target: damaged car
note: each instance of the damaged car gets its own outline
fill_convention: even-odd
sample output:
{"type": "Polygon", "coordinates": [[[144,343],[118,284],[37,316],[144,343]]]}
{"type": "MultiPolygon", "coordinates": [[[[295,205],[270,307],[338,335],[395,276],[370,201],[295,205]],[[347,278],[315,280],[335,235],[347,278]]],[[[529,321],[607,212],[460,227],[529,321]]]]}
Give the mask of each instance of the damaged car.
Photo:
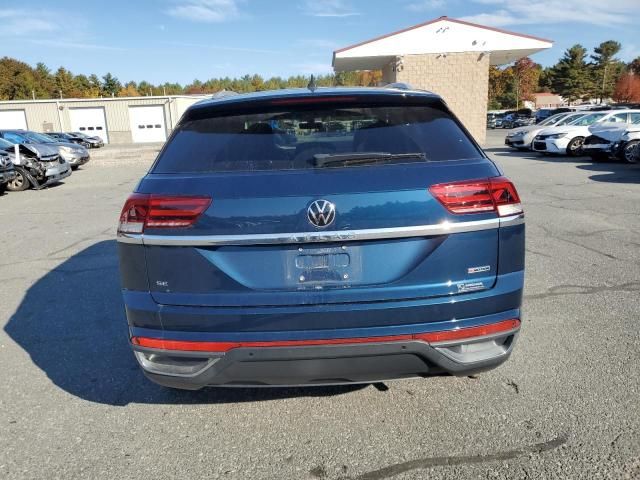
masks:
{"type": "Polygon", "coordinates": [[[15,179],[16,175],[15,168],[11,159],[10,155],[6,152],[0,151],[0,195],[5,191],[7,184],[15,179]]]}
{"type": "Polygon", "coordinates": [[[57,148],[41,144],[37,145],[31,144],[14,144],[7,140],[0,138],[0,151],[4,152],[9,158],[14,167],[15,173],[12,179],[5,186],[10,191],[23,191],[31,187],[39,189],[58,182],[72,174],[71,166],[58,154],[57,148]]]}
{"type": "Polygon", "coordinates": [[[42,145],[54,148],[62,159],[64,159],[71,167],[74,170],[85,164],[91,159],[87,149],[80,145],[71,142],[61,141],[47,135],[27,130],[0,130],[0,137],[1,137],[15,144],[26,144],[38,146],[42,145]]]}

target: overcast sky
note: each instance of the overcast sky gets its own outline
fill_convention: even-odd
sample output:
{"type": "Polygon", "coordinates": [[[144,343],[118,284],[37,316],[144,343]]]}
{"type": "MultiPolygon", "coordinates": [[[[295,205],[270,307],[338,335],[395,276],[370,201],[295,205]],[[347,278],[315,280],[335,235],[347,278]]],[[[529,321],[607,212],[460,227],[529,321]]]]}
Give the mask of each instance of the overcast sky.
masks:
{"type": "Polygon", "coordinates": [[[533,56],[534,60],[545,65],[554,64],[565,49],[578,42],[590,49],[602,41],[612,39],[623,43],[621,58],[627,61],[640,55],[640,0],[296,0],[111,0],[106,2],[2,0],[0,10],[2,40],[0,54],[15,57],[31,64],[42,61],[53,70],[62,65],[77,73],[102,75],[109,71],[122,80],[189,83],[195,78],[201,79],[257,73],[265,77],[330,72],[332,53],[335,49],[445,15],[555,40],[554,49],[533,56]]]}

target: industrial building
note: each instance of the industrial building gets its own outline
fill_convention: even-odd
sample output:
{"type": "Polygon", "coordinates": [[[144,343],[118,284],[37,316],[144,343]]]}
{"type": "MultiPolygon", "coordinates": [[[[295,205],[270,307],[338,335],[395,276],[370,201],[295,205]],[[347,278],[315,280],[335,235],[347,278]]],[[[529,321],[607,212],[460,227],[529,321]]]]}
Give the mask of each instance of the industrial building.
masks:
{"type": "Polygon", "coordinates": [[[483,144],[486,134],[486,122],[489,70],[490,65],[504,65],[551,47],[552,41],[536,37],[494,28],[446,17],[440,18],[337,50],[333,53],[333,67],[336,72],[360,70],[382,70],[384,83],[409,83],[412,87],[431,91],[440,95],[478,141],[483,144]]]}
{"type": "MultiPolygon", "coordinates": [[[[432,91],[442,96],[451,108],[480,143],[485,141],[489,70],[489,65],[504,65],[551,47],[553,43],[549,40],[444,17],[356,44],[333,52],[333,67],[335,71],[382,70],[384,83],[404,82],[416,88],[432,91]]],[[[126,143],[161,142],[165,140],[189,105],[209,96],[188,96],[184,95],[119,98],[73,99],[18,101],[0,101],[0,128],[21,128],[42,132],[65,131],[77,131],[100,136],[107,143],[126,143]]]]}
{"type": "Polygon", "coordinates": [[[0,101],[0,129],[25,129],[41,132],[65,132],[76,131],[99,136],[107,143],[131,143],[164,142],[186,109],[194,103],[210,96],[188,96],[164,96],[42,100],[0,101]]]}

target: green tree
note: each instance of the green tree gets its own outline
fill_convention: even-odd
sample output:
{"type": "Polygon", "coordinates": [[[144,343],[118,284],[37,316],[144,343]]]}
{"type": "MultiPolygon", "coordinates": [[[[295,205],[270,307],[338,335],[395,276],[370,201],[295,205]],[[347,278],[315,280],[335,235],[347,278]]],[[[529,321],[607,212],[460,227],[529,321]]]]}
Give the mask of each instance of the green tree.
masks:
{"type": "Polygon", "coordinates": [[[628,70],[636,75],[640,75],[640,56],[638,57],[637,57],[633,60],[627,65],[628,70]]]}
{"type": "Polygon", "coordinates": [[[593,85],[591,71],[586,61],[587,51],[582,45],[577,44],[566,50],[559,62],[552,68],[551,77],[551,86],[553,91],[567,99],[570,103],[588,97],[593,90],[593,85]]]}
{"type": "Polygon", "coordinates": [[[121,90],[122,86],[118,79],[111,74],[112,73],[107,73],[102,77],[103,81],[101,87],[101,91],[104,96],[114,96],[121,90]]]}
{"type": "Polygon", "coordinates": [[[62,98],[67,98],[76,97],[76,87],[74,81],[74,77],[72,73],[64,68],[65,67],[60,67],[56,72],[54,76],[55,86],[55,97],[59,96],[62,98]]]}
{"type": "Polygon", "coordinates": [[[46,99],[51,98],[54,94],[56,89],[55,84],[55,80],[49,68],[43,63],[38,62],[33,72],[37,86],[35,90],[35,94],[36,98],[46,99]]]}
{"type": "Polygon", "coordinates": [[[624,64],[616,59],[615,56],[621,49],[621,45],[618,41],[609,40],[601,43],[598,47],[594,48],[594,52],[591,56],[594,62],[593,67],[594,89],[594,93],[599,99],[600,104],[604,99],[610,98],[615,88],[616,83],[624,69],[624,64]]]}

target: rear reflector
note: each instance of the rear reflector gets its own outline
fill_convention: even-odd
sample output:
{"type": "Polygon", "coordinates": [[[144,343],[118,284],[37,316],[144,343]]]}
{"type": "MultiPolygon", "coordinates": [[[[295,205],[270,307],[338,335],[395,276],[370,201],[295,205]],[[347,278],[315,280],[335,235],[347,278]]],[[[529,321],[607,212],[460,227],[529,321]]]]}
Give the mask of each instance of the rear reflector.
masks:
{"type": "Polygon", "coordinates": [[[499,322],[480,326],[446,331],[414,334],[387,336],[307,340],[263,341],[241,342],[211,342],[185,341],[143,337],[134,337],[130,340],[134,345],[165,350],[184,351],[197,351],[222,353],[239,348],[299,347],[304,346],[343,345],[370,343],[420,341],[428,343],[436,343],[463,340],[511,331],[517,329],[520,325],[520,319],[510,319],[499,322]]]}
{"type": "Polygon", "coordinates": [[[143,233],[146,228],[182,228],[192,226],[200,215],[208,208],[211,202],[211,198],[206,196],[175,196],[140,194],[134,193],[127,199],[121,213],[118,228],[118,233],[143,233]]]}
{"type": "Polygon", "coordinates": [[[456,214],[463,214],[497,212],[499,216],[506,216],[519,214],[523,212],[519,197],[514,184],[504,177],[494,177],[492,178],[434,185],[429,188],[430,193],[450,212],[456,214]]]}

